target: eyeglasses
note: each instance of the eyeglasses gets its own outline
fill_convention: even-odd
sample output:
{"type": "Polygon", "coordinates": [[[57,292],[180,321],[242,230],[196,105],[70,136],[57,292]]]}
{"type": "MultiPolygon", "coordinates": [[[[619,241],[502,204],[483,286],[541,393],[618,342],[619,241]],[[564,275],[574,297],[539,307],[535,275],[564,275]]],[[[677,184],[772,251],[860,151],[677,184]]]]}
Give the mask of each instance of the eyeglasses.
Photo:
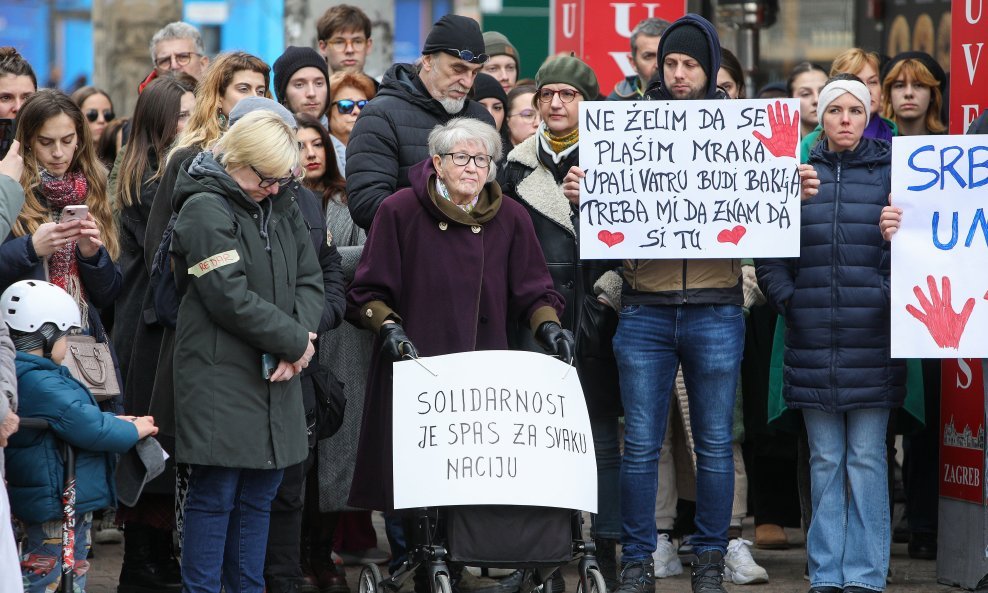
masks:
{"type": "Polygon", "coordinates": [[[368,100],[361,100],[355,101],[347,99],[344,99],[335,101],[331,104],[337,105],[337,109],[340,114],[348,114],[352,113],[355,107],[356,107],[362,110],[368,102],[368,100]]]}
{"type": "Polygon", "coordinates": [[[355,51],[361,51],[367,43],[367,38],[363,37],[350,38],[352,39],[340,38],[334,38],[328,41],[328,45],[332,46],[337,51],[344,51],[348,45],[352,46],[355,51]]]}
{"type": "Polygon", "coordinates": [[[154,62],[157,67],[166,70],[171,70],[171,64],[172,58],[180,66],[185,66],[189,64],[193,56],[201,56],[201,54],[194,52],[182,52],[158,58],[154,62]]]}
{"type": "Polygon", "coordinates": [[[281,185],[285,185],[300,177],[302,172],[299,168],[293,169],[290,175],[282,178],[265,177],[252,165],[250,165],[251,170],[260,178],[259,187],[262,188],[267,188],[276,184],[281,185]]]}
{"type": "Polygon", "coordinates": [[[549,103],[553,100],[553,96],[557,94],[563,103],[572,103],[579,94],[579,91],[568,89],[555,90],[544,88],[539,91],[538,98],[541,103],[549,103]]]}
{"type": "Polygon", "coordinates": [[[454,164],[458,166],[466,166],[472,159],[477,168],[488,168],[493,158],[488,155],[471,155],[464,153],[444,153],[443,156],[449,156],[454,164]]]}
{"type": "MultiPolygon", "coordinates": [[[[85,112],[85,116],[88,121],[94,123],[98,120],[100,113],[97,109],[90,109],[85,112]]],[[[105,122],[109,122],[115,118],[115,113],[111,110],[107,109],[102,111],[102,114],[105,122]]]]}
{"type": "Polygon", "coordinates": [[[469,50],[462,50],[451,48],[447,48],[442,50],[450,55],[475,64],[484,64],[489,60],[489,56],[483,53],[479,54],[475,54],[469,50]]]}
{"type": "Polygon", "coordinates": [[[538,115],[536,111],[532,109],[525,109],[516,113],[509,115],[508,118],[515,117],[520,117],[522,120],[530,123],[534,121],[538,115]]]}

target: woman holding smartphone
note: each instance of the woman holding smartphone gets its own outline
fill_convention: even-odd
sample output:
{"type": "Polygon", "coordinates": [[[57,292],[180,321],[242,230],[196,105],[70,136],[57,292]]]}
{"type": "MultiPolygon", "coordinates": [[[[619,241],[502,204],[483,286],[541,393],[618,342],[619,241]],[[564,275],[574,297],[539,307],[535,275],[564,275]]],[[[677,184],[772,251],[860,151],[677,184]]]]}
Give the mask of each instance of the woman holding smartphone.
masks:
{"type": "MultiPolygon", "coordinates": [[[[19,280],[30,279],[47,280],[64,289],[78,304],[82,313],[83,332],[96,338],[97,342],[108,343],[109,339],[100,319],[99,311],[113,303],[121,288],[122,276],[114,261],[119,251],[115,226],[107,193],[107,173],[97,158],[90,136],[90,130],[80,109],[68,96],[58,90],[42,89],[27,99],[18,115],[16,135],[24,165],[20,181],[25,193],[25,202],[9,236],[0,247],[0,291],[19,280]]],[[[118,398],[111,398],[102,404],[107,410],[122,413],[118,398]]]]}

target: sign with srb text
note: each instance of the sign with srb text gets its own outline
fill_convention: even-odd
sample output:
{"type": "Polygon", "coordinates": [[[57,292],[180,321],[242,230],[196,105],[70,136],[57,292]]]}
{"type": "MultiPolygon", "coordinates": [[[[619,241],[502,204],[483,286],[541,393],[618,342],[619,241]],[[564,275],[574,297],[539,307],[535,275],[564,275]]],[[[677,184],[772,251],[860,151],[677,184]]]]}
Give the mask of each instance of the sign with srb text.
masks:
{"type": "Polygon", "coordinates": [[[580,207],[581,257],[585,259],[669,259],[692,258],[790,257],[799,256],[800,209],[799,152],[799,101],[795,99],[775,100],[647,101],[635,102],[580,102],[580,166],[586,174],[581,184],[580,207]]]}
{"type": "Polygon", "coordinates": [[[596,465],[588,412],[576,370],[557,359],[543,354],[520,351],[481,351],[444,355],[393,364],[393,467],[395,508],[479,504],[526,505],[576,509],[594,513],[597,509],[596,465]]]}

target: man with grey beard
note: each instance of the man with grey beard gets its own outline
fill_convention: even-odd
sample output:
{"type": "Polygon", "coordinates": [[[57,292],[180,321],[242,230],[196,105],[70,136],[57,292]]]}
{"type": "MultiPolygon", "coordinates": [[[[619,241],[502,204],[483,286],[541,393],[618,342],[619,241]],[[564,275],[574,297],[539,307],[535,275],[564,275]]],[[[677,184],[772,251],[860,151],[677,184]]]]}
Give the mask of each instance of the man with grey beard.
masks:
{"type": "Polygon", "coordinates": [[[476,76],[488,58],[479,24],[471,18],[457,15],[446,15],[437,21],[427,37],[422,52],[423,56],[416,65],[395,64],[384,75],[379,92],[362,110],[354,126],[347,148],[346,176],[348,201],[351,216],[358,226],[369,229],[380,202],[401,188],[409,186],[407,174],[410,167],[428,158],[427,138],[433,128],[455,117],[472,117],[493,125],[493,118],[482,105],[467,98],[476,76]]]}

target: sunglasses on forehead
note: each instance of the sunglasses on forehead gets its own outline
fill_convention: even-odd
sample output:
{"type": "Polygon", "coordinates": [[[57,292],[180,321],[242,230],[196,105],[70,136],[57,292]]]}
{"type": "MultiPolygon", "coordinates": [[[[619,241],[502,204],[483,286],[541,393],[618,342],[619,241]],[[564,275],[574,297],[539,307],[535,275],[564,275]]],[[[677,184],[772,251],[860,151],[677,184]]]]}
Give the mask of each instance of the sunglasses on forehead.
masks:
{"type": "MultiPolygon", "coordinates": [[[[96,122],[98,119],[100,114],[99,110],[94,109],[90,109],[85,112],[86,119],[90,122],[96,122]]],[[[115,115],[113,111],[109,109],[101,111],[105,122],[109,122],[115,118],[115,115]]]]}
{"type": "Polygon", "coordinates": [[[355,101],[347,99],[341,99],[343,100],[334,101],[333,104],[336,105],[337,109],[340,114],[348,114],[352,113],[355,107],[362,110],[368,102],[368,100],[361,100],[355,101]]]}
{"type": "Polygon", "coordinates": [[[483,53],[475,54],[469,50],[463,50],[452,48],[448,48],[441,50],[448,54],[461,59],[465,61],[477,64],[485,64],[489,59],[489,55],[483,53]]]}

